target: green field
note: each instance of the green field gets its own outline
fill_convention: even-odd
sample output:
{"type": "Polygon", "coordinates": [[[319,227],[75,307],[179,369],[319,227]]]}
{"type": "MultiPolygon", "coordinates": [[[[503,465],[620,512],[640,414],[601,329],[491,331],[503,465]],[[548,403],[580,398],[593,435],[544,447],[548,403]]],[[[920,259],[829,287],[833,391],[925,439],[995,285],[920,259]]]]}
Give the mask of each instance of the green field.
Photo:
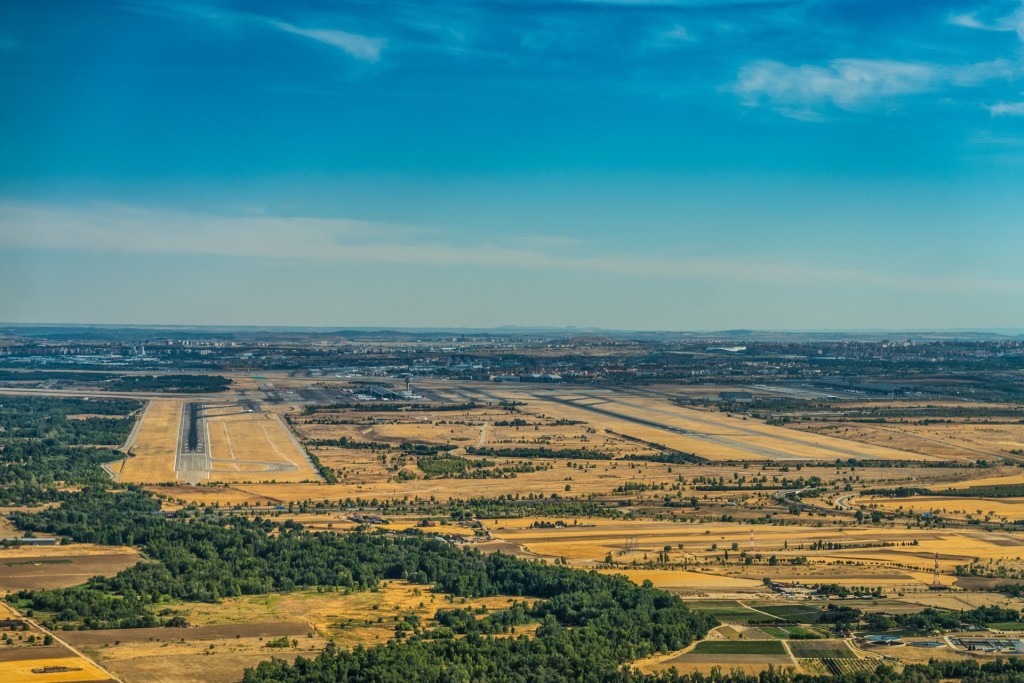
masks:
{"type": "Polygon", "coordinates": [[[1024,622],[995,622],[993,623],[989,623],[988,626],[995,629],[1009,631],[1024,631],[1024,622]]]}
{"type": "MultiPolygon", "coordinates": [[[[831,660],[833,664],[844,674],[862,672],[874,672],[880,664],[879,660],[848,658],[831,660]]],[[[808,674],[823,676],[833,675],[833,673],[822,659],[814,658],[797,658],[798,663],[808,674]]]]}
{"type": "Polygon", "coordinates": [[[691,608],[697,611],[710,612],[720,621],[724,623],[737,623],[748,624],[751,620],[758,621],[766,618],[757,612],[747,608],[736,601],[728,600],[714,601],[703,601],[691,603],[691,608]]]}
{"type": "Polygon", "coordinates": [[[854,654],[845,642],[837,640],[811,640],[809,641],[790,641],[789,645],[794,657],[799,658],[827,658],[831,659],[854,658],[854,654]]]}
{"type": "Polygon", "coordinates": [[[759,630],[774,638],[783,639],[799,638],[800,639],[813,639],[822,637],[817,633],[801,626],[759,626],[759,630]]]}
{"type": "Polygon", "coordinates": [[[817,622],[823,611],[817,607],[808,605],[780,605],[777,604],[764,606],[756,605],[756,609],[779,618],[781,620],[807,624],[813,624],[817,622]]]}
{"type": "Polygon", "coordinates": [[[787,655],[786,651],[781,641],[771,640],[763,640],[759,641],[704,641],[699,643],[693,651],[697,654],[742,655],[787,655]]]}

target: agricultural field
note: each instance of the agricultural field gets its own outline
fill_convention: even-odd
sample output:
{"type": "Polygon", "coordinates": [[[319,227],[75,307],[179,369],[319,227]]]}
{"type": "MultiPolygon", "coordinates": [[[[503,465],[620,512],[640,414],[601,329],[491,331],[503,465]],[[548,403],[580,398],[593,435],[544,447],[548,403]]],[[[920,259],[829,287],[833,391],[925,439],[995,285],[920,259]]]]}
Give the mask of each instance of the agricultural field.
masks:
{"type": "Polygon", "coordinates": [[[921,495],[908,498],[892,498],[876,496],[861,497],[854,500],[857,504],[884,511],[900,511],[912,515],[925,513],[964,519],[994,519],[998,521],[1016,521],[1024,518],[1024,498],[946,497],[940,495],[932,496],[921,495]]]}
{"type": "Polygon", "coordinates": [[[54,681],[58,683],[77,683],[81,681],[110,681],[110,675],[87,660],[72,656],[44,657],[33,657],[29,659],[12,659],[8,653],[0,653],[0,679],[9,683],[27,683],[33,681],[54,681]]]}
{"type": "Polygon", "coordinates": [[[749,640],[739,641],[716,639],[717,632],[727,627],[720,627],[709,635],[709,640],[698,643],[682,651],[643,659],[634,663],[635,668],[645,673],[656,673],[674,668],[679,671],[709,673],[715,668],[725,671],[740,671],[750,674],[756,674],[771,667],[784,669],[796,666],[796,662],[789,654],[781,641],[769,640],[749,640]]]}
{"type": "Polygon", "coordinates": [[[556,520],[523,519],[482,520],[493,538],[516,545],[540,557],[563,558],[580,567],[607,564],[609,559],[618,568],[635,572],[634,565],[649,566],[663,586],[678,582],[679,587],[692,584],[708,586],[716,580],[737,590],[758,588],[762,577],[811,584],[826,582],[852,586],[886,586],[891,590],[924,587],[931,583],[936,553],[947,584],[956,580],[951,575],[956,566],[970,564],[978,559],[1023,567],[1024,547],[1014,535],[1003,533],[917,529],[908,537],[906,528],[874,526],[830,529],[831,548],[818,545],[822,527],[796,524],[764,528],[752,528],[728,523],[689,523],[597,518],[569,520],[561,526],[555,526],[556,520]],[[722,562],[728,552],[735,558],[744,553],[762,557],[750,565],[722,562]],[[778,565],[766,565],[764,559],[770,556],[778,558],[778,565]],[[806,558],[806,563],[792,564],[797,558],[806,558]]]}
{"type": "Polygon", "coordinates": [[[1003,404],[973,404],[969,406],[970,416],[959,414],[965,411],[962,404],[948,403],[921,403],[907,402],[896,405],[872,403],[843,405],[843,411],[833,415],[819,415],[810,420],[795,420],[788,425],[796,429],[882,447],[932,454],[945,459],[975,459],[979,457],[1002,457],[1024,449],[1024,426],[1014,406],[1003,404]],[[879,416],[871,420],[861,416],[873,413],[879,416]],[[851,412],[857,417],[847,417],[851,412]]]}
{"type": "Polygon", "coordinates": [[[239,680],[243,670],[271,656],[293,659],[300,654],[312,656],[326,644],[322,638],[310,637],[305,623],[274,623],[173,629],[163,628],[73,632],[66,637],[69,642],[128,682],[157,681],[164,683],[216,683],[239,680]]]}
{"type": "Polygon", "coordinates": [[[718,655],[725,658],[740,655],[785,655],[786,650],[781,641],[771,640],[757,640],[743,641],[721,640],[707,640],[697,644],[691,651],[695,654],[718,655]]]}
{"type": "Polygon", "coordinates": [[[83,583],[93,576],[109,576],[140,562],[140,553],[134,548],[119,546],[99,546],[88,544],[75,544],[67,546],[35,547],[28,546],[5,548],[0,548],[0,593],[14,592],[25,589],[31,590],[57,588],[83,583]]]}
{"type": "Polygon", "coordinates": [[[6,683],[27,683],[33,681],[56,681],[60,683],[69,683],[83,681],[112,681],[109,673],[43,631],[32,621],[15,612],[5,604],[0,601],[0,621],[7,625],[0,626],[0,679],[6,683]]]}
{"type": "Polygon", "coordinates": [[[765,618],[764,614],[749,607],[744,603],[737,600],[692,600],[690,604],[692,608],[711,613],[721,622],[731,624],[745,624],[751,621],[759,621],[765,618]]]}
{"type": "Polygon", "coordinates": [[[830,659],[839,658],[856,658],[856,656],[845,641],[841,640],[796,640],[789,642],[788,646],[794,657],[799,658],[826,658],[830,659]]]}

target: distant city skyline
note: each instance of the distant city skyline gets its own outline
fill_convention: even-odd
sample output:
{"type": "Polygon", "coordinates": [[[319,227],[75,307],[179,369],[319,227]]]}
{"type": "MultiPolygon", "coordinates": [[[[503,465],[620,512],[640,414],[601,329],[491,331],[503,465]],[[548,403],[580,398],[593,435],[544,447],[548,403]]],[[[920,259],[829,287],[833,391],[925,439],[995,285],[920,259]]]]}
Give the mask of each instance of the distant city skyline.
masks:
{"type": "Polygon", "coordinates": [[[1024,6],[1023,2],[615,0],[492,2],[173,2],[158,0],[7,0],[0,9],[0,320],[10,322],[414,328],[593,327],[614,330],[991,330],[1024,328],[1024,6]]]}

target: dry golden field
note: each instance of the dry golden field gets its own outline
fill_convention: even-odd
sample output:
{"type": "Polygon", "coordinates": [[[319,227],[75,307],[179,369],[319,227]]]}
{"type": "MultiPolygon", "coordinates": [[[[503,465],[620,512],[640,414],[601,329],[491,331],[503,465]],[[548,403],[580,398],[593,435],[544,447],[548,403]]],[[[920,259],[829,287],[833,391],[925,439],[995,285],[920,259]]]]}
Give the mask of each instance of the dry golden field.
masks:
{"type": "MultiPolygon", "coordinates": [[[[233,484],[227,489],[215,486],[203,487],[150,487],[154,492],[188,501],[222,504],[259,501],[282,502],[310,500],[378,499],[429,498],[445,501],[453,498],[492,497],[509,494],[565,495],[569,485],[573,494],[607,493],[627,482],[650,484],[663,481],[674,481],[678,475],[667,472],[673,466],[654,463],[632,463],[591,461],[593,468],[584,471],[570,466],[563,460],[551,460],[552,469],[519,474],[514,478],[476,479],[420,479],[400,481],[389,471],[362,458],[352,460],[347,474],[349,483],[330,485],[311,483],[279,484],[233,484]]],[[[498,458],[499,465],[505,462],[505,458],[498,458]]]]}
{"type": "Polygon", "coordinates": [[[974,476],[960,477],[953,481],[943,483],[941,487],[934,487],[939,491],[950,489],[956,490],[984,486],[993,486],[1016,485],[1024,484],[1024,475],[1019,467],[1002,467],[1000,468],[991,468],[974,476]]]}
{"type": "Polygon", "coordinates": [[[237,405],[224,408],[211,408],[206,411],[207,429],[209,435],[212,463],[211,482],[229,482],[269,480],[283,482],[309,481],[318,477],[278,416],[273,413],[259,413],[241,412],[237,405]]]}
{"type": "Polygon", "coordinates": [[[76,657],[56,657],[50,658],[5,661],[0,661],[0,679],[6,683],[27,683],[33,681],[42,681],[62,683],[85,681],[110,681],[109,675],[89,661],[76,657]],[[47,667],[54,670],[46,671],[47,667]]]}
{"type": "MultiPolygon", "coordinates": [[[[312,500],[433,498],[440,501],[486,496],[541,494],[565,496],[568,484],[571,496],[614,495],[614,489],[625,485],[674,486],[681,476],[686,482],[680,489],[685,498],[696,495],[703,501],[737,505],[734,513],[741,516],[751,509],[771,503],[776,489],[756,491],[695,491],[693,483],[698,477],[731,479],[735,473],[747,477],[766,475],[770,480],[806,476],[818,476],[826,480],[852,476],[847,468],[838,473],[834,467],[804,467],[798,471],[792,467],[786,473],[775,467],[762,471],[757,464],[748,469],[720,464],[696,465],[672,465],[639,461],[538,459],[531,460],[487,456],[499,466],[520,462],[551,465],[551,469],[529,473],[520,473],[514,478],[472,479],[418,479],[400,481],[394,468],[381,462],[381,453],[368,450],[320,447],[312,449],[324,464],[338,470],[339,483],[335,485],[311,483],[279,484],[233,484],[226,488],[219,486],[150,487],[153,491],[172,498],[200,503],[241,504],[285,503],[312,500]]],[[[900,485],[910,481],[919,486],[943,485],[953,481],[963,481],[964,472],[935,468],[856,468],[856,475],[865,485],[880,486],[900,485]]],[[[633,499],[655,499],[665,496],[665,491],[654,490],[630,494],[633,499]]],[[[693,514],[683,509],[679,514],[693,514]]]]}
{"type": "Polygon", "coordinates": [[[1024,570],[1024,540],[1010,533],[959,530],[864,526],[832,528],[809,525],[757,526],[751,546],[751,527],[725,523],[696,524],[633,520],[586,519],[566,520],[567,526],[556,528],[530,528],[535,521],[552,522],[556,520],[510,519],[483,522],[494,538],[533,556],[549,559],[564,558],[572,565],[583,568],[603,566],[610,553],[616,571],[622,572],[639,582],[648,577],[661,587],[698,591],[763,591],[762,577],[807,584],[830,583],[852,586],[883,586],[888,590],[922,590],[932,583],[936,553],[944,585],[952,585],[957,578],[953,575],[956,566],[991,562],[1024,570]],[[779,558],[779,565],[768,567],[763,561],[747,567],[735,559],[743,552],[779,558]],[[841,547],[814,547],[822,538],[841,547]],[[790,560],[807,557],[807,564],[793,565],[790,560]],[[721,564],[727,552],[734,558],[732,563],[721,564]],[[667,553],[667,564],[659,559],[659,553],[667,553]]]}
{"type": "Polygon", "coordinates": [[[397,446],[404,442],[458,446],[488,446],[498,448],[511,448],[524,445],[546,446],[550,448],[589,448],[593,450],[626,454],[651,450],[598,430],[581,421],[558,424],[558,417],[520,408],[519,412],[511,412],[495,406],[461,411],[418,411],[414,412],[330,411],[292,418],[299,434],[305,439],[331,439],[346,438],[359,442],[372,441],[397,446]],[[523,425],[504,425],[495,423],[510,422],[517,419],[527,423],[523,425]]]}
{"type": "Polygon", "coordinates": [[[155,399],[150,401],[142,417],[142,423],[129,450],[131,456],[121,462],[119,467],[117,463],[111,466],[117,477],[117,481],[128,483],[160,483],[176,481],[175,463],[183,402],[179,400],[163,399],[155,399]]]}
{"type": "Polygon", "coordinates": [[[383,582],[378,590],[346,594],[342,592],[320,593],[314,590],[226,599],[217,604],[201,603],[186,603],[174,608],[176,613],[185,616],[193,626],[223,626],[223,633],[230,638],[234,636],[233,626],[242,624],[304,623],[306,631],[334,639],[339,643],[376,642],[386,640],[394,635],[395,617],[412,614],[428,621],[438,609],[456,606],[499,608],[508,606],[515,598],[501,596],[485,598],[464,599],[433,592],[427,587],[396,580],[383,582]]]}
{"type": "Polygon", "coordinates": [[[951,423],[916,424],[891,422],[884,424],[869,424],[845,422],[806,422],[795,424],[794,428],[877,446],[932,454],[945,459],[957,459],[974,460],[980,457],[984,458],[1005,456],[1011,451],[1024,449],[1024,424],[1016,423],[994,424],[982,424],[965,421],[958,421],[951,423]]]}
{"type": "Polygon", "coordinates": [[[990,517],[998,521],[1003,520],[1016,521],[1024,518],[1024,498],[944,497],[938,496],[914,496],[910,498],[895,498],[868,496],[856,499],[857,504],[888,511],[904,511],[912,514],[931,513],[940,513],[943,517],[974,518],[990,517]]]}

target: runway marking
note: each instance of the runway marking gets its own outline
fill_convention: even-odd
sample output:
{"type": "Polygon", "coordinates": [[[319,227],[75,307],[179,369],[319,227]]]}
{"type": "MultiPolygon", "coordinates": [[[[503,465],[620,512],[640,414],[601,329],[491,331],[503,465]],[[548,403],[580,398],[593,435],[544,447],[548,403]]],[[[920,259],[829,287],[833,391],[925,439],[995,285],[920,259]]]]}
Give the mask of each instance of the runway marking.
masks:
{"type": "MultiPolygon", "coordinates": [[[[227,423],[222,421],[219,425],[223,428],[225,438],[229,449],[230,456],[232,461],[237,461],[235,454],[227,423]]],[[[236,471],[240,471],[237,462],[233,462],[233,465],[236,471]]]]}
{"type": "Polygon", "coordinates": [[[266,426],[264,422],[259,422],[260,426],[266,437],[268,441],[277,454],[283,458],[287,462],[292,465],[296,465],[295,462],[288,458],[288,456],[279,449],[271,438],[267,431],[266,426]]]}

